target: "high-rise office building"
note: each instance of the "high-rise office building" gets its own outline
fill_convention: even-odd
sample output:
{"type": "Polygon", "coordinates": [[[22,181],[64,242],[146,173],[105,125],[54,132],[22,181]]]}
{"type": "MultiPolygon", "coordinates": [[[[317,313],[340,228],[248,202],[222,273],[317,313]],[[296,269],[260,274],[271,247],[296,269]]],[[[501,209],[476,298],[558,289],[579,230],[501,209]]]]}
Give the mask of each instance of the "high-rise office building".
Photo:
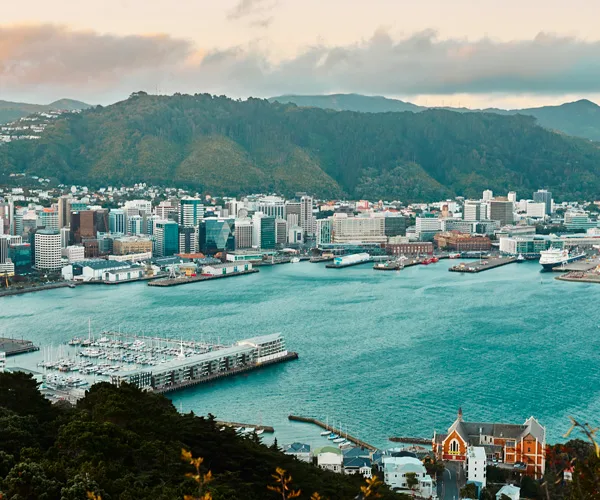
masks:
{"type": "Polygon", "coordinates": [[[235,249],[247,249],[252,248],[253,244],[253,230],[252,221],[248,218],[236,218],[235,221],[235,249]]]}
{"type": "Polygon", "coordinates": [[[68,226],[70,223],[70,203],[69,203],[72,198],[70,195],[64,195],[58,198],[58,217],[59,229],[68,226]]]}
{"type": "Polygon", "coordinates": [[[156,241],[156,255],[160,257],[172,256],[178,253],[179,249],[179,225],[173,221],[162,220],[155,223],[154,234],[156,241]]]}
{"type": "Polygon", "coordinates": [[[545,203],[545,215],[551,215],[552,211],[552,192],[545,190],[539,190],[533,193],[533,201],[537,203],[545,203]]]}
{"type": "Polygon", "coordinates": [[[512,202],[513,204],[516,203],[517,199],[517,195],[516,192],[512,191],[511,190],[508,194],[508,200],[512,202]]]}
{"type": "Polygon", "coordinates": [[[111,209],[109,213],[109,232],[114,233],[125,234],[127,231],[126,216],[124,210],[120,209],[111,209]]]}
{"type": "Polygon", "coordinates": [[[285,219],[286,213],[286,205],[284,199],[276,196],[267,196],[260,199],[258,203],[258,211],[263,212],[266,216],[278,218],[285,219]]]}
{"type": "Polygon", "coordinates": [[[37,227],[42,228],[55,230],[59,230],[59,217],[58,212],[52,209],[44,208],[37,212],[37,227]]]}
{"type": "Polygon", "coordinates": [[[127,230],[128,234],[133,235],[139,235],[143,233],[143,219],[141,215],[134,215],[127,218],[127,230]]]}
{"type": "Polygon", "coordinates": [[[199,243],[200,251],[208,256],[216,253],[225,251],[230,252],[236,250],[236,225],[234,219],[225,219],[210,218],[201,220],[199,228],[199,243]]]}
{"type": "Polygon", "coordinates": [[[86,239],[94,239],[97,235],[96,216],[95,211],[89,210],[77,211],[71,212],[70,223],[70,245],[81,244],[86,239]]]}
{"type": "Polygon", "coordinates": [[[318,247],[324,244],[332,244],[333,217],[329,217],[325,219],[317,219],[316,243],[318,247]]]}
{"type": "Polygon", "coordinates": [[[514,206],[512,202],[505,198],[497,198],[490,200],[489,204],[490,210],[490,219],[495,221],[499,221],[501,226],[514,223],[514,206]]]}
{"type": "Polygon", "coordinates": [[[348,215],[339,213],[332,216],[331,242],[340,244],[357,242],[366,243],[387,243],[387,238],[385,235],[384,217],[348,217],[348,215]]]}
{"type": "Polygon", "coordinates": [[[179,215],[179,225],[183,227],[198,227],[200,221],[204,216],[205,209],[201,199],[194,198],[185,198],[180,200],[179,215]]]}
{"type": "Polygon", "coordinates": [[[487,204],[477,200],[465,200],[463,208],[463,219],[467,221],[478,221],[487,219],[487,204]]]}
{"type": "Polygon", "coordinates": [[[22,240],[21,236],[9,235],[0,235],[0,264],[4,264],[9,257],[9,249],[10,245],[17,244],[21,244],[22,240]]]}
{"type": "Polygon", "coordinates": [[[151,235],[155,234],[154,233],[154,229],[155,223],[162,219],[157,215],[151,215],[146,218],[146,234],[151,235]]]}
{"type": "Polygon", "coordinates": [[[384,231],[386,237],[402,236],[406,236],[407,221],[407,217],[400,215],[388,215],[384,219],[384,231]]]}
{"type": "Polygon", "coordinates": [[[32,258],[32,246],[28,243],[9,244],[8,255],[9,259],[13,262],[15,273],[20,274],[29,271],[33,265],[32,258]]]}
{"type": "Polygon", "coordinates": [[[196,228],[190,227],[185,227],[179,226],[179,254],[192,254],[197,252],[198,246],[197,236],[198,234],[196,228]]]}
{"type": "Polygon", "coordinates": [[[301,212],[300,217],[300,224],[304,231],[307,236],[314,236],[316,233],[316,219],[313,215],[313,198],[306,195],[302,197],[300,203],[301,212]]]}
{"type": "Polygon", "coordinates": [[[280,246],[284,246],[287,242],[288,232],[288,228],[287,221],[283,218],[276,218],[275,223],[275,227],[276,245],[280,246]]]}
{"type": "Polygon", "coordinates": [[[159,205],[155,207],[155,214],[162,220],[170,220],[172,215],[173,214],[177,214],[178,210],[177,206],[169,200],[165,201],[159,202],[159,205]]]}
{"type": "Polygon", "coordinates": [[[129,200],[125,202],[123,209],[127,215],[141,215],[145,214],[150,215],[152,211],[152,205],[151,201],[147,200],[129,200]]]}
{"type": "Polygon", "coordinates": [[[35,232],[35,255],[34,260],[36,269],[44,271],[56,271],[60,270],[62,266],[61,257],[61,241],[60,232],[57,230],[52,230],[42,229],[35,232]]]}
{"type": "Polygon", "coordinates": [[[482,197],[483,201],[490,201],[493,197],[493,192],[490,190],[485,190],[484,192],[483,190],[483,195],[482,197]]]}
{"type": "Polygon", "coordinates": [[[260,249],[272,249],[276,248],[276,226],[275,221],[277,220],[273,217],[265,217],[260,218],[261,233],[260,244],[260,249]]]}

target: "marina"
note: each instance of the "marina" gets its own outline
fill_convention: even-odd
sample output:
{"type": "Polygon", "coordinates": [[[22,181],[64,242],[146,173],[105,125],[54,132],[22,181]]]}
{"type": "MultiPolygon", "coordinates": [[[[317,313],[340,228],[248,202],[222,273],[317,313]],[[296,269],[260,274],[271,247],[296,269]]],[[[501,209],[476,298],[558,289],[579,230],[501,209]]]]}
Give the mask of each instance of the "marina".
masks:
{"type": "Polygon", "coordinates": [[[460,263],[449,268],[449,271],[463,273],[479,273],[493,269],[513,263],[518,262],[517,257],[495,257],[484,260],[480,260],[479,262],[460,263]]]}

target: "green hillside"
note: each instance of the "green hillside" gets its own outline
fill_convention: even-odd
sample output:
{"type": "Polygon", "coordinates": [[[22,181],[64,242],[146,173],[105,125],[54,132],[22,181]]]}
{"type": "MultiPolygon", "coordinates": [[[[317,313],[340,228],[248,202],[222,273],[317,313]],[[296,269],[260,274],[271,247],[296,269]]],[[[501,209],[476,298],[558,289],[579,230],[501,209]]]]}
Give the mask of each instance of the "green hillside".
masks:
{"type": "Polygon", "coordinates": [[[41,105],[6,101],[0,100],[0,124],[8,123],[37,112],[41,112],[53,110],[68,110],[70,111],[82,109],[87,109],[91,107],[90,105],[82,102],[69,99],[62,99],[47,105],[41,105]]]}
{"type": "Polygon", "coordinates": [[[370,112],[375,113],[405,111],[421,112],[430,109],[443,109],[459,112],[479,112],[507,115],[521,114],[535,117],[541,126],[571,135],[585,138],[596,141],[600,141],[600,106],[588,100],[582,100],[557,106],[548,106],[533,108],[505,110],[496,108],[480,109],[458,108],[429,108],[404,101],[377,96],[368,96],[356,94],[335,94],[331,95],[287,95],[271,98],[270,102],[291,103],[304,107],[315,107],[340,111],[370,112]]]}
{"type": "Polygon", "coordinates": [[[302,190],[324,197],[349,196],[355,198],[417,200],[434,200],[454,195],[475,196],[488,187],[499,193],[514,190],[525,194],[541,187],[549,188],[562,198],[595,198],[599,189],[600,151],[594,143],[558,134],[536,125],[534,118],[520,115],[510,116],[488,113],[459,113],[443,110],[429,110],[418,113],[371,113],[341,112],[273,103],[258,99],[240,101],[207,95],[148,96],[142,93],[105,108],[98,107],[59,119],[47,128],[39,141],[17,141],[0,148],[0,173],[27,172],[69,183],[105,184],[143,182],[191,187],[215,195],[237,195],[241,193],[276,191],[289,194],[302,190]]]}

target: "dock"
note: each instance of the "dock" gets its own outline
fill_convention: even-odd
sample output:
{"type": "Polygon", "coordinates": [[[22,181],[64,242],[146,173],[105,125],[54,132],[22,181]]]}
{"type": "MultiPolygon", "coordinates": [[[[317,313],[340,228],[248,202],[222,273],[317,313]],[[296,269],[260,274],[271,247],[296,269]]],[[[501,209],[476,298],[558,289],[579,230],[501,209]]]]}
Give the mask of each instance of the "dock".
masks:
{"type": "Polygon", "coordinates": [[[148,282],[148,286],[168,287],[213,280],[233,277],[257,273],[260,271],[254,268],[249,270],[240,272],[216,275],[207,275],[172,278],[162,279],[148,282]]]}
{"type": "Polygon", "coordinates": [[[267,433],[275,433],[274,428],[271,426],[258,425],[245,423],[232,422],[216,420],[215,422],[217,426],[222,427],[226,427],[237,428],[241,427],[246,428],[253,428],[257,430],[261,430],[267,433]]]}
{"type": "Polygon", "coordinates": [[[298,416],[294,415],[289,415],[288,418],[291,422],[292,421],[307,423],[313,424],[323,429],[327,430],[344,437],[349,441],[362,448],[368,449],[375,452],[377,448],[357,438],[343,432],[343,431],[314,418],[298,416]]]}
{"type": "Polygon", "coordinates": [[[450,267],[448,271],[463,273],[477,273],[489,270],[513,263],[517,262],[517,258],[513,257],[499,257],[497,258],[491,258],[483,261],[477,262],[460,263],[460,264],[450,267]]]}
{"type": "Polygon", "coordinates": [[[389,437],[389,441],[393,442],[410,444],[427,445],[432,445],[432,439],[429,439],[417,437],[389,437]]]}
{"type": "Polygon", "coordinates": [[[154,392],[161,393],[167,393],[192,387],[200,384],[219,380],[251,371],[255,369],[277,364],[284,362],[298,359],[298,354],[295,352],[289,352],[285,355],[275,359],[254,364],[234,368],[189,380],[153,389],[154,392]]]}
{"type": "Polygon", "coordinates": [[[21,339],[0,338],[0,352],[5,352],[7,357],[8,356],[16,355],[31,352],[38,351],[41,349],[30,341],[21,339]]]}
{"type": "Polygon", "coordinates": [[[565,265],[558,266],[552,269],[553,272],[560,272],[564,273],[575,272],[586,272],[590,271],[594,269],[600,265],[600,257],[596,257],[591,259],[583,259],[575,261],[565,265]]]}
{"type": "Polygon", "coordinates": [[[575,282],[584,283],[593,283],[600,284],[600,274],[592,272],[578,271],[572,271],[557,277],[555,279],[563,281],[575,282]]]}

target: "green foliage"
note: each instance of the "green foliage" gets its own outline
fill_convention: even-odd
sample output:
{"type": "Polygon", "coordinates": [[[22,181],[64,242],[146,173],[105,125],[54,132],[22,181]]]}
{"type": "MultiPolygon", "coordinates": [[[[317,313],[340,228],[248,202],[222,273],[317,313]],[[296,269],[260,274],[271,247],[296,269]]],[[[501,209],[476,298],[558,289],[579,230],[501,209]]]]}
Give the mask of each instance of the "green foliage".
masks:
{"type": "Polygon", "coordinates": [[[241,192],[278,191],[288,195],[302,190],[324,197],[350,196],[354,198],[417,200],[436,200],[453,195],[478,196],[482,190],[530,192],[543,185],[567,198],[580,199],[596,195],[600,162],[600,151],[594,143],[551,132],[537,125],[533,117],[429,110],[418,113],[375,113],[339,112],[252,99],[243,102],[207,95],[153,96],[135,92],[128,100],[106,107],[97,107],[56,120],[37,141],[15,141],[0,149],[0,176],[13,172],[27,172],[69,183],[99,184],[144,182],[193,188],[214,195],[236,195],[241,192]]]}
{"type": "MultiPolygon", "coordinates": [[[[118,387],[106,383],[94,385],[74,408],[66,406],[49,406],[37,389],[32,376],[3,373],[0,378],[0,488],[5,498],[17,500],[38,499],[84,500],[89,491],[104,499],[136,500],[150,498],[154,500],[172,500],[197,493],[198,487],[192,477],[185,476],[194,470],[181,459],[181,450],[186,449],[196,457],[203,457],[203,471],[211,471],[213,478],[208,486],[214,500],[262,500],[270,494],[267,487],[272,481],[272,475],[279,466],[293,477],[294,488],[308,493],[319,492],[324,499],[347,499],[356,497],[365,481],[360,477],[336,474],[299,461],[282,453],[274,447],[266,447],[256,438],[239,437],[232,429],[219,430],[212,416],[205,418],[179,414],[165,396],[144,392],[129,384],[118,387]]],[[[385,488],[380,488],[383,499],[402,498],[385,488]]]]}
{"type": "Polygon", "coordinates": [[[474,483],[469,483],[464,486],[460,491],[460,497],[463,498],[477,499],[478,498],[477,487],[474,483]]]}

